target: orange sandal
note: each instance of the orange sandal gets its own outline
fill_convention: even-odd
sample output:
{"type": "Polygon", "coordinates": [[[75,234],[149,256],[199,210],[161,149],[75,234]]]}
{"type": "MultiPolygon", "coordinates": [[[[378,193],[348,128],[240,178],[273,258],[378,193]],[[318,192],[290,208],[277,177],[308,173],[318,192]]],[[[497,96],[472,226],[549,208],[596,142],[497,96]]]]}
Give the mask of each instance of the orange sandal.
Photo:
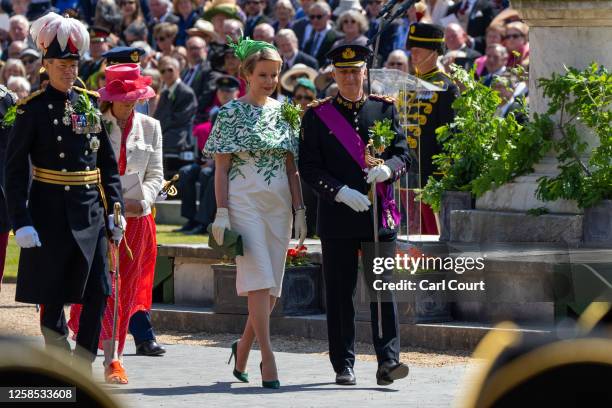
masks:
{"type": "Polygon", "coordinates": [[[121,364],[121,362],[117,360],[110,362],[110,365],[105,367],[105,382],[113,384],[128,384],[128,378],[124,368],[121,364]]]}

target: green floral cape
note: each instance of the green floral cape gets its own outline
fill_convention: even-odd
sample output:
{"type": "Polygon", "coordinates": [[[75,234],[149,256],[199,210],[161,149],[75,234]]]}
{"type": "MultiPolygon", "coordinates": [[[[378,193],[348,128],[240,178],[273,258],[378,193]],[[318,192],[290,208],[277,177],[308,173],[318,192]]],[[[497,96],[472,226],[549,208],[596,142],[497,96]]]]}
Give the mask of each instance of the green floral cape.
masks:
{"type": "Polygon", "coordinates": [[[298,152],[298,132],[284,117],[280,103],[260,107],[236,100],[234,100],[220,108],[212,130],[204,148],[204,153],[210,154],[223,153],[232,154],[232,169],[230,173],[230,180],[241,174],[240,167],[246,163],[236,155],[247,151],[252,156],[259,173],[263,173],[268,181],[276,174],[276,170],[284,167],[285,152],[291,152],[297,160],[298,152]]]}

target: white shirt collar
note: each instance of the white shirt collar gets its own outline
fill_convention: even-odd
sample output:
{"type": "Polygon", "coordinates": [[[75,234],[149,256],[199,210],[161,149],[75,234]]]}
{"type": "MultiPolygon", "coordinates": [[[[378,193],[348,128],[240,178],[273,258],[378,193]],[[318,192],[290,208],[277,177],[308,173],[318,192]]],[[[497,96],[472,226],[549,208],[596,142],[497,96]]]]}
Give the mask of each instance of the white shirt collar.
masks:
{"type": "Polygon", "coordinates": [[[178,85],[181,81],[180,76],[172,85],[167,88],[171,94],[174,93],[175,90],[178,85]]]}

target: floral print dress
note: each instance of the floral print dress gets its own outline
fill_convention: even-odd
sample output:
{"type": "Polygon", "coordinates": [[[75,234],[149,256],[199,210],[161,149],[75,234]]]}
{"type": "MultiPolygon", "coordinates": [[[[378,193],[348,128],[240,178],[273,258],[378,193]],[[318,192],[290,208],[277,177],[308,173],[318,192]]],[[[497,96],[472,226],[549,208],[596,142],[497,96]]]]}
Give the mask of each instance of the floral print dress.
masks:
{"type": "Polygon", "coordinates": [[[229,172],[228,203],[231,229],[243,236],[244,255],[236,257],[237,271],[236,284],[238,295],[246,296],[249,291],[269,289],[272,296],[280,297],[286,253],[291,235],[292,212],[290,191],[285,162],[288,153],[293,154],[297,161],[297,132],[283,117],[280,103],[274,100],[261,107],[237,100],[228,103],[220,109],[213,128],[204,148],[204,152],[209,154],[224,153],[231,154],[231,168],[229,172]]]}

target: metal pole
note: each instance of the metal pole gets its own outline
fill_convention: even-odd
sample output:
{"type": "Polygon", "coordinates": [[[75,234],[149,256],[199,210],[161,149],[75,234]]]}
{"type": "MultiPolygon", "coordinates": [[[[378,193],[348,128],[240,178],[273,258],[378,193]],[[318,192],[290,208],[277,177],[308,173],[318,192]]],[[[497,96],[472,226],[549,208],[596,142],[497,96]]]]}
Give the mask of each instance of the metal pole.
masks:
{"type": "MultiPolygon", "coordinates": [[[[115,353],[116,347],[116,339],[118,318],[119,294],[119,263],[120,259],[119,252],[120,241],[115,241],[116,251],[115,256],[114,291],[114,302],[113,317],[112,340],[112,347],[113,353],[115,353]]],[[[121,204],[117,202],[114,205],[114,220],[115,228],[123,228],[121,221],[121,204]]]]}

